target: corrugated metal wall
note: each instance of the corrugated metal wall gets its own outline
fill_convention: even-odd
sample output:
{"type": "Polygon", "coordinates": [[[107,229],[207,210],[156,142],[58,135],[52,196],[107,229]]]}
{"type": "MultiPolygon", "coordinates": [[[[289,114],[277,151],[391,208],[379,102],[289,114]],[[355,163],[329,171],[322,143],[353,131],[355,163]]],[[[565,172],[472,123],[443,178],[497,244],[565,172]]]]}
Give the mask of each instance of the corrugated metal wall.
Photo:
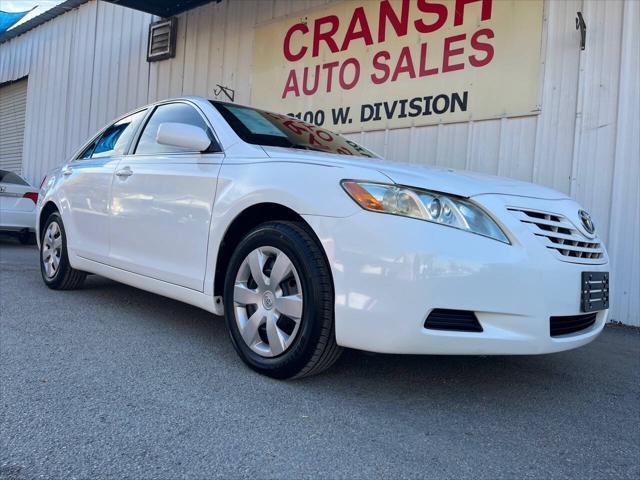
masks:
{"type": "Polygon", "coordinates": [[[0,169],[12,171],[21,175],[22,165],[22,152],[24,140],[24,131],[26,119],[27,79],[16,81],[0,87],[0,169]]]}
{"type": "MultiPolygon", "coordinates": [[[[545,2],[544,37],[544,69],[541,98],[542,114],[535,116],[352,134],[354,139],[392,159],[477,170],[532,181],[569,193],[591,211],[611,254],[613,275],[612,319],[640,325],[640,41],[640,2],[633,0],[552,0],[545,2]],[[588,25],[586,50],[581,53],[574,21],[576,12],[582,11],[588,25]]],[[[185,93],[212,97],[217,83],[235,88],[238,103],[250,102],[253,25],[281,16],[303,11],[331,0],[227,0],[206,5],[180,16],[176,59],[148,64],[145,60],[147,27],[153,16],[98,1],[90,2],[0,46],[0,83],[29,75],[23,171],[29,179],[36,182],[45,171],[71,154],[90,134],[117,115],[147,102],[185,93]]]]}

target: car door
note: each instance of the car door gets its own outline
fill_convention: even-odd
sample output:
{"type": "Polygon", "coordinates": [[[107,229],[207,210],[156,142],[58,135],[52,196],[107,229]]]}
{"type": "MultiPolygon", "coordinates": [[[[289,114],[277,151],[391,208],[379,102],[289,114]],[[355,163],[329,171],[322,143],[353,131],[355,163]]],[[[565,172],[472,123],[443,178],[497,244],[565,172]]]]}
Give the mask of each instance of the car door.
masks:
{"type": "Polygon", "coordinates": [[[146,110],[140,110],[117,121],[101,132],[80,154],[77,158],[63,167],[61,172],[63,184],[60,190],[60,201],[67,237],[68,247],[78,255],[92,260],[104,262],[108,258],[109,242],[109,215],[111,188],[114,172],[122,154],[126,152],[140,123],[145,116],[146,110]]]}
{"type": "Polygon", "coordinates": [[[223,156],[218,147],[211,126],[197,107],[190,103],[181,101],[158,105],[149,116],[131,153],[121,159],[114,176],[110,212],[111,231],[110,264],[121,269],[199,291],[203,290],[209,229],[218,175],[223,156]],[[164,123],[182,123],[196,126],[206,130],[212,140],[212,151],[208,153],[188,151],[180,147],[159,144],[156,139],[159,126],[164,123]]]}

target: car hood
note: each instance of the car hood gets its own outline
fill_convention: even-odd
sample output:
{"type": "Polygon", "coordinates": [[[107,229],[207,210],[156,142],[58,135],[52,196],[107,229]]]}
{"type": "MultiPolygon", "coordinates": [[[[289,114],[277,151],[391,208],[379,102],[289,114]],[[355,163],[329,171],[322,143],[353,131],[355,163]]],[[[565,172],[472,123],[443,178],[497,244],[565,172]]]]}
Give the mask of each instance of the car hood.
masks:
{"type": "MultiPolygon", "coordinates": [[[[325,165],[360,168],[374,170],[385,175],[394,183],[468,197],[489,194],[495,194],[527,197],[551,200],[567,199],[566,195],[551,189],[527,182],[469,171],[396,162],[389,161],[377,158],[352,157],[313,151],[303,151],[277,147],[264,147],[265,152],[270,156],[303,163],[319,163],[325,165]]],[[[362,181],[367,178],[357,178],[362,181]]]]}

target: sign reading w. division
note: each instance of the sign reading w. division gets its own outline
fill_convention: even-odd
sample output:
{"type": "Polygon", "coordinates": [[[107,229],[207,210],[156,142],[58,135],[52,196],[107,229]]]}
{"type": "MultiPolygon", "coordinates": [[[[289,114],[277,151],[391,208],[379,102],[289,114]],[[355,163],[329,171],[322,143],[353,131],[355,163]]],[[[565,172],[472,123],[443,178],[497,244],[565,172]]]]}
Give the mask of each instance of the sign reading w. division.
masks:
{"type": "Polygon", "coordinates": [[[539,112],[538,98],[540,74],[543,0],[349,0],[257,26],[255,36],[252,87],[252,105],[290,115],[342,132],[372,130],[535,114],[539,112]]]}

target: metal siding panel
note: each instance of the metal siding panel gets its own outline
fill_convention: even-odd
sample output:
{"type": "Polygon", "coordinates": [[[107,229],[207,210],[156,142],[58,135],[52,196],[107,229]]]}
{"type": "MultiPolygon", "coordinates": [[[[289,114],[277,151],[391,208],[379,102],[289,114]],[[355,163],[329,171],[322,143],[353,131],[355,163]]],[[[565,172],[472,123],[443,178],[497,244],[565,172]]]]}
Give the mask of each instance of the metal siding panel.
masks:
{"type": "MultiPolygon", "coordinates": [[[[197,58],[197,50],[198,44],[197,39],[197,35],[199,31],[198,24],[199,16],[206,17],[207,10],[203,8],[193,10],[189,11],[181,17],[185,23],[185,36],[184,67],[182,93],[188,95],[196,95],[194,88],[195,74],[197,58]]],[[[203,33],[206,32],[206,29],[202,29],[203,33]]]]}
{"type": "Polygon", "coordinates": [[[292,3],[296,0],[275,0],[273,7],[273,17],[271,18],[276,18],[287,15],[295,10],[295,5],[292,3]]]}
{"type": "Polygon", "coordinates": [[[500,148],[500,158],[498,171],[498,175],[510,177],[526,181],[533,181],[533,173],[536,137],[535,137],[537,121],[537,117],[518,117],[520,118],[505,119],[502,126],[500,148]]]}
{"type": "MultiPolygon", "coordinates": [[[[414,127],[411,142],[411,146],[409,150],[409,162],[435,165],[437,161],[438,129],[429,127],[414,127]]],[[[462,143],[466,153],[466,139],[462,143]]],[[[465,123],[465,128],[468,129],[468,127],[465,123]]]]}
{"type": "Polygon", "coordinates": [[[152,18],[150,15],[103,2],[97,2],[94,64],[92,79],[89,136],[116,117],[147,102],[149,78],[146,55],[146,30],[152,18]],[[132,25],[129,29],[121,28],[125,25],[132,25]]]}
{"type": "Polygon", "coordinates": [[[411,140],[410,142],[411,134],[411,129],[388,130],[386,142],[386,157],[392,160],[402,161],[406,162],[410,154],[411,140]]]}
{"type": "MultiPolygon", "coordinates": [[[[119,67],[117,77],[117,84],[118,89],[115,93],[115,100],[116,112],[115,116],[121,112],[125,112],[131,109],[128,102],[129,92],[135,89],[129,88],[122,89],[121,87],[127,84],[132,78],[130,68],[131,50],[134,37],[128,42],[120,42],[118,46],[119,49],[118,60],[119,67]]],[[[121,9],[120,24],[123,32],[132,32],[133,11],[130,9],[121,9]]]]}
{"type": "Polygon", "coordinates": [[[205,96],[211,95],[209,91],[209,66],[211,61],[210,54],[211,50],[215,47],[212,41],[213,37],[219,35],[218,30],[219,26],[215,24],[215,12],[218,5],[214,4],[209,4],[195,11],[187,17],[188,27],[188,36],[192,38],[194,46],[192,54],[193,56],[193,64],[188,67],[185,64],[185,94],[193,94],[205,96]]]}
{"type": "Polygon", "coordinates": [[[488,120],[484,121],[474,122],[471,137],[470,154],[469,161],[470,159],[469,169],[472,170],[490,174],[497,174],[498,168],[498,161],[500,146],[500,138],[501,120],[488,120]]]}
{"type": "Polygon", "coordinates": [[[226,28],[224,41],[221,84],[236,90],[236,101],[240,103],[247,103],[250,99],[250,73],[253,44],[253,29],[246,27],[255,25],[257,6],[255,0],[239,2],[229,2],[226,11],[226,28]]]}
{"type": "Polygon", "coordinates": [[[614,165],[610,211],[611,215],[609,230],[609,250],[612,267],[612,318],[623,323],[640,326],[640,237],[640,101],[640,45],[638,38],[640,27],[640,3],[635,1],[626,1],[623,8],[621,31],[621,47],[618,92],[614,165]]]}
{"type": "Polygon", "coordinates": [[[97,16],[97,6],[95,2],[80,7],[76,17],[74,35],[74,53],[70,68],[70,85],[71,93],[68,99],[68,143],[65,157],[69,156],[82,145],[91,132],[89,123],[92,100],[92,89],[95,52],[95,40],[97,16]]]}
{"type": "Polygon", "coordinates": [[[123,108],[115,112],[111,118],[115,117],[147,103],[149,75],[149,65],[146,61],[148,26],[152,20],[152,15],[128,9],[124,9],[127,21],[131,23],[131,30],[125,30],[125,34],[120,36],[118,40],[122,46],[120,60],[127,75],[119,76],[118,86],[119,95],[126,98],[123,108]]]}
{"type": "Polygon", "coordinates": [[[186,13],[179,16],[176,44],[176,56],[171,61],[170,79],[168,97],[183,95],[183,83],[185,64],[185,36],[187,27],[186,18],[186,13]]]}
{"type": "Polygon", "coordinates": [[[56,58],[57,64],[55,80],[60,89],[60,95],[57,96],[55,107],[55,112],[59,115],[61,120],[57,126],[52,149],[53,154],[58,158],[66,158],[68,154],[68,124],[69,112],[68,107],[69,101],[69,97],[72,93],[70,86],[70,80],[71,51],[73,47],[73,36],[75,23],[77,20],[77,12],[74,12],[69,21],[61,22],[59,29],[64,29],[63,35],[58,35],[58,41],[56,53],[56,58]]]}
{"type": "Polygon", "coordinates": [[[467,163],[467,159],[469,155],[468,148],[468,138],[470,134],[470,125],[466,123],[458,124],[441,124],[435,129],[437,133],[435,143],[436,150],[432,154],[435,165],[461,169],[466,168],[467,163]]]}
{"type": "Polygon", "coordinates": [[[28,121],[25,132],[25,137],[33,146],[33,150],[29,152],[29,156],[23,157],[24,170],[28,180],[35,182],[36,172],[44,166],[42,158],[48,147],[51,135],[51,129],[47,128],[46,120],[59,120],[50,118],[55,91],[52,87],[50,68],[46,68],[51,56],[51,30],[46,23],[41,29],[40,46],[38,62],[34,72],[37,83],[37,89],[32,89],[30,85],[28,91],[27,114],[28,121]],[[30,106],[34,107],[33,112],[28,111],[30,106]],[[50,99],[44,98],[46,94],[51,95],[50,99]],[[31,98],[35,101],[30,102],[31,98]]]}
{"type": "MultiPolygon", "coordinates": [[[[29,36],[29,40],[33,45],[31,52],[31,57],[32,65],[29,71],[30,79],[27,86],[26,117],[28,120],[25,125],[25,139],[23,145],[23,174],[25,169],[24,166],[34,163],[31,161],[32,145],[35,143],[31,134],[31,128],[35,121],[35,110],[37,106],[36,97],[39,91],[39,77],[36,73],[36,67],[39,53],[41,49],[41,44],[40,40],[42,35],[42,29],[37,29],[29,36]]],[[[27,36],[26,35],[8,42],[9,44],[27,36]]],[[[0,47],[0,51],[3,46],[8,44],[4,44],[0,47]]]]}
{"type": "Polygon", "coordinates": [[[361,143],[369,148],[373,151],[382,156],[387,156],[387,131],[372,131],[368,132],[362,132],[356,140],[355,134],[349,136],[354,139],[354,141],[361,143]]]}
{"type": "Polygon", "coordinates": [[[2,54],[0,57],[0,83],[3,83],[16,80],[25,76],[28,74],[30,65],[32,60],[32,50],[33,38],[28,38],[24,37],[16,38],[9,42],[3,43],[1,48],[2,54]]]}
{"type": "Polygon", "coordinates": [[[264,0],[259,2],[258,3],[258,10],[256,16],[256,24],[258,24],[270,20],[274,17],[274,10],[275,4],[274,0],[264,0]]]}
{"type": "Polygon", "coordinates": [[[611,187],[613,176],[613,162],[615,151],[615,136],[620,68],[620,37],[623,1],[611,0],[604,4],[592,2],[585,2],[584,9],[585,18],[599,18],[588,30],[586,49],[583,53],[582,67],[584,72],[578,115],[581,115],[580,129],[576,131],[576,149],[573,160],[574,173],[571,185],[571,194],[590,210],[602,233],[603,239],[607,242],[610,209],[611,187]]]}
{"type": "Polygon", "coordinates": [[[137,86],[134,97],[131,102],[132,105],[140,106],[146,103],[149,95],[150,66],[146,59],[148,36],[148,27],[152,17],[148,15],[137,15],[135,24],[138,28],[138,34],[133,36],[138,48],[132,50],[132,62],[137,65],[136,78],[137,86]],[[137,53],[138,60],[134,61],[137,53]]]}
{"type": "Polygon", "coordinates": [[[211,22],[212,28],[210,38],[209,52],[206,73],[202,73],[206,76],[208,84],[201,87],[207,92],[209,97],[214,98],[213,91],[216,87],[216,83],[224,85],[223,72],[223,65],[225,57],[224,52],[225,39],[227,30],[227,25],[225,20],[226,16],[225,11],[226,3],[214,4],[211,22]]]}
{"type": "Polygon", "coordinates": [[[181,14],[178,18],[178,27],[176,49],[176,57],[164,61],[150,62],[150,77],[149,102],[160,100],[180,95],[182,94],[185,54],[184,55],[185,33],[187,27],[186,14],[181,14]]]}
{"type": "Polygon", "coordinates": [[[556,189],[568,194],[571,171],[571,159],[573,155],[573,136],[575,125],[575,113],[576,109],[579,55],[579,36],[576,31],[574,20],[576,12],[581,9],[581,0],[568,0],[561,2],[550,1],[546,3],[547,23],[546,56],[544,63],[544,69],[541,110],[538,120],[533,171],[533,181],[556,189]]]}
{"type": "Polygon", "coordinates": [[[60,137],[63,133],[65,115],[66,83],[63,73],[64,68],[64,56],[67,39],[65,35],[65,27],[73,17],[69,17],[66,21],[60,22],[55,20],[44,25],[47,31],[47,41],[45,57],[47,62],[46,73],[46,84],[41,95],[49,89],[49,85],[55,86],[51,99],[41,99],[46,107],[42,118],[40,127],[37,132],[42,137],[35,165],[30,165],[26,172],[30,179],[36,183],[38,173],[51,157],[60,161],[64,158],[60,149],[60,137]]]}
{"type": "Polygon", "coordinates": [[[249,103],[251,98],[250,94],[251,90],[251,72],[253,59],[254,35],[252,28],[246,28],[245,22],[252,26],[256,23],[258,4],[258,0],[250,1],[238,2],[242,8],[238,11],[240,16],[237,22],[237,43],[233,44],[237,50],[234,55],[236,68],[234,74],[235,75],[234,84],[239,95],[237,101],[241,103],[249,103]]]}
{"type": "Polygon", "coordinates": [[[114,40],[113,35],[113,20],[111,15],[109,15],[110,5],[103,2],[97,2],[97,16],[94,53],[94,58],[92,76],[92,85],[90,93],[90,98],[91,104],[89,112],[89,131],[93,132],[105,124],[107,116],[106,114],[107,104],[110,99],[108,97],[108,80],[109,70],[112,68],[110,64],[110,56],[114,40]]]}

